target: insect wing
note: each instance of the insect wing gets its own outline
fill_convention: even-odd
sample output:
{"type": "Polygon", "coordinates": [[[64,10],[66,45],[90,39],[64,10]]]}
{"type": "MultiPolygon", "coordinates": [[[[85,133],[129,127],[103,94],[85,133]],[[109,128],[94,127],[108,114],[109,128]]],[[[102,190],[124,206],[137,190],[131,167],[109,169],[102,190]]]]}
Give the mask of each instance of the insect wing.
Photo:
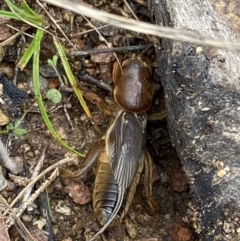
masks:
{"type": "Polygon", "coordinates": [[[146,140],[146,135],[145,131],[147,118],[145,114],[138,114],[129,112],[122,110],[118,115],[111,127],[109,129],[106,134],[106,150],[109,157],[109,161],[112,169],[113,174],[119,186],[126,188],[130,185],[137,171],[143,160],[144,154],[144,148],[146,140]]]}

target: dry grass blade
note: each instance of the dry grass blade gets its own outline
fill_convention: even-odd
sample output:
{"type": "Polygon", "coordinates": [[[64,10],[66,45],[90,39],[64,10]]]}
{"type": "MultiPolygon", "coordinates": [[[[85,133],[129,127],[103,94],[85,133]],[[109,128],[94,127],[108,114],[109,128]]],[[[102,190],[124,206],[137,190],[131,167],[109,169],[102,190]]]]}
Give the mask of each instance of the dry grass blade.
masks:
{"type": "MultiPolygon", "coordinates": [[[[9,210],[6,212],[11,214],[10,215],[9,220],[16,220],[15,226],[17,229],[19,233],[20,233],[24,240],[29,241],[35,241],[31,234],[30,233],[25,226],[17,216],[14,211],[9,205],[5,199],[3,198],[1,194],[0,193],[0,198],[1,210],[3,206],[4,208],[5,213],[6,213],[5,209],[9,210]]],[[[0,236],[1,237],[1,241],[3,240],[2,238],[4,237],[0,236]]],[[[6,227],[8,226],[6,222],[6,227]]]]}
{"type": "Polygon", "coordinates": [[[40,194],[42,192],[51,184],[54,179],[58,176],[59,172],[58,168],[56,168],[51,174],[45,182],[43,182],[41,186],[30,196],[28,200],[22,203],[18,210],[16,214],[19,218],[22,214],[30,204],[34,202],[35,200],[40,194]]]}
{"type": "Polygon", "coordinates": [[[39,6],[43,9],[54,24],[59,30],[63,35],[68,42],[69,42],[72,47],[76,49],[76,47],[74,45],[66,35],[62,29],[57,23],[55,20],[42,4],[37,0],[36,2],[37,2],[39,6]]]}
{"type": "MultiPolygon", "coordinates": [[[[35,167],[32,175],[31,180],[34,180],[36,178],[40,171],[42,167],[44,160],[45,160],[46,152],[47,147],[45,147],[41,156],[38,161],[36,166],[35,167]]],[[[25,194],[22,200],[24,202],[28,200],[32,190],[33,186],[31,186],[25,193],[25,194]]]]}
{"type": "MultiPolygon", "coordinates": [[[[87,105],[84,100],[82,91],[79,87],[73,74],[66,56],[64,49],[62,45],[59,41],[57,37],[58,36],[53,36],[54,43],[57,50],[58,54],[60,58],[64,69],[69,82],[71,85],[75,94],[77,97],[80,103],[86,114],[91,121],[94,127],[99,134],[102,135],[102,134],[99,128],[95,123],[93,119],[93,117],[87,105]]],[[[71,150],[72,152],[75,151],[76,154],[83,157],[84,155],[80,153],[76,153],[76,151],[75,150],[71,150]]]]}
{"type": "Polygon", "coordinates": [[[65,158],[55,163],[47,168],[41,173],[25,187],[12,202],[10,205],[10,207],[13,207],[17,202],[18,201],[20,200],[28,188],[34,185],[38,180],[49,172],[55,169],[55,168],[60,166],[68,162],[74,161],[74,158],[70,158],[69,157],[65,158]]]}
{"type": "Polygon", "coordinates": [[[59,172],[58,168],[56,168],[52,173],[48,179],[40,186],[38,190],[34,191],[36,192],[32,194],[27,201],[23,202],[19,208],[18,209],[15,215],[15,212],[14,215],[14,219],[10,217],[7,218],[6,223],[6,227],[9,228],[14,224],[15,220],[15,218],[19,219],[19,218],[29,205],[35,201],[35,200],[40,194],[42,192],[49,186],[54,179],[58,176],[59,172]]]}
{"type": "MultiPolygon", "coordinates": [[[[4,206],[4,214],[2,215],[6,216],[9,212],[12,213],[12,216],[8,217],[6,221],[6,227],[8,228],[15,223],[17,229],[24,239],[28,241],[34,241],[34,240],[29,232],[25,227],[19,218],[18,218],[28,206],[28,205],[32,203],[49,184],[57,177],[58,173],[58,166],[60,166],[70,161],[71,161],[75,160],[72,158],[65,158],[55,163],[46,169],[30,182],[18,195],[13,201],[10,206],[0,194],[0,201],[4,206]],[[31,196],[28,200],[28,201],[24,202],[20,207],[17,214],[12,210],[12,208],[16,203],[28,190],[30,188],[42,177],[52,170],[54,170],[54,171],[50,176],[47,181],[45,181],[37,191],[33,194],[31,196]]],[[[44,159],[43,156],[42,159],[44,159]]]]}
{"type": "Polygon", "coordinates": [[[48,3],[67,9],[78,14],[81,14],[97,20],[111,25],[130,30],[160,37],[168,38],[169,39],[189,42],[197,44],[201,44],[216,47],[233,51],[240,51],[240,44],[237,44],[225,41],[221,41],[187,31],[183,30],[166,27],[157,26],[152,24],[141,22],[134,20],[125,18],[102,11],[91,8],[86,5],[81,3],[77,3],[69,0],[57,0],[59,1],[51,0],[42,0],[48,3]]]}

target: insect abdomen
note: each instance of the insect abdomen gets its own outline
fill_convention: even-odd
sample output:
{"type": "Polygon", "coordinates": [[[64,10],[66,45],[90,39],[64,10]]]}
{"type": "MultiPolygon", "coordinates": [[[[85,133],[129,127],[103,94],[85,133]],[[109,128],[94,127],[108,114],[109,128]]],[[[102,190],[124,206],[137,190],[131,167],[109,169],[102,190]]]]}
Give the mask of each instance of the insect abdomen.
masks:
{"type": "Polygon", "coordinates": [[[116,204],[118,193],[118,186],[112,173],[111,166],[107,163],[101,163],[103,162],[99,163],[98,172],[95,181],[94,189],[93,194],[93,204],[94,212],[98,212],[100,209],[102,212],[97,219],[98,219],[99,223],[103,226],[112,212],[116,204]]]}

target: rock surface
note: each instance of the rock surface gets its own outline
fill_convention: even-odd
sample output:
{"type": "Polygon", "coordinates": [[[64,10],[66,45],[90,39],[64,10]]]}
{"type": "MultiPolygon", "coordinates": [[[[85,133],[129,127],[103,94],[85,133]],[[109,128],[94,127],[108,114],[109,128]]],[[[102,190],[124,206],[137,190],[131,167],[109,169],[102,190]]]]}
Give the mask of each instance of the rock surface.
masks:
{"type": "MultiPolygon", "coordinates": [[[[239,240],[239,235],[237,229],[240,223],[238,218],[239,214],[240,180],[240,154],[239,150],[240,146],[240,99],[239,70],[240,60],[239,53],[228,52],[215,48],[162,39],[163,50],[158,51],[159,64],[162,68],[161,79],[165,92],[165,96],[168,119],[168,126],[172,142],[178,153],[190,184],[191,189],[194,195],[193,202],[190,208],[193,215],[193,226],[200,240],[239,240]]],[[[167,0],[163,1],[149,1],[149,7],[153,9],[157,24],[187,30],[217,39],[234,42],[238,41],[238,33],[234,33],[220,13],[214,11],[214,6],[208,0],[167,0]]]]}

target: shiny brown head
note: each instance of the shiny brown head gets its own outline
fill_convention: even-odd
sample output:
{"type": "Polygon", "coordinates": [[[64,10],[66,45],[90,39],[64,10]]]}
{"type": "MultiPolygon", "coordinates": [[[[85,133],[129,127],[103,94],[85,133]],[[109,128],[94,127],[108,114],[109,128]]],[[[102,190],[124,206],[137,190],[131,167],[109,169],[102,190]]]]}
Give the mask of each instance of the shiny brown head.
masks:
{"type": "Polygon", "coordinates": [[[114,87],[114,96],[115,100],[122,108],[132,112],[146,112],[150,108],[152,100],[153,94],[152,83],[150,71],[146,63],[137,58],[128,59],[123,62],[122,67],[122,73],[118,65],[113,75],[114,87]]]}

